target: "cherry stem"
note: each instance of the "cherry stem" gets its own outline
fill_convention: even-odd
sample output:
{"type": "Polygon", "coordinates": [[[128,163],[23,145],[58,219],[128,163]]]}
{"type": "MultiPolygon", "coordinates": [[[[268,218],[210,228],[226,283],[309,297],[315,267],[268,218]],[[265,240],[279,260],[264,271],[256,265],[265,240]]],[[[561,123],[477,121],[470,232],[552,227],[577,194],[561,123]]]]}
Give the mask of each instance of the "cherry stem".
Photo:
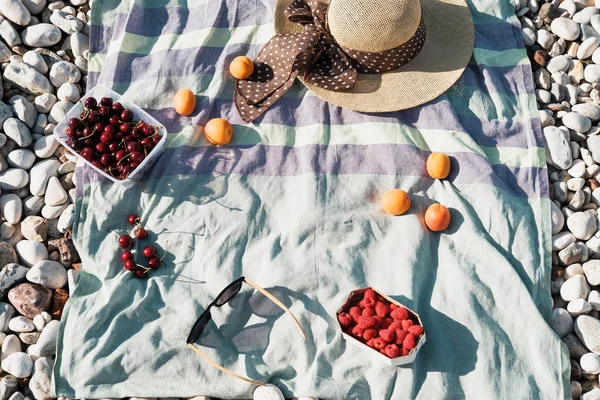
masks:
{"type": "Polygon", "coordinates": [[[121,162],[131,156],[132,153],[130,153],[128,154],[122,158],[117,163],[117,165],[120,165],[121,162]]]}
{"type": "Polygon", "coordinates": [[[92,133],[90,135],[79,138],[78,140],[84,140],[94,135],[97,131],[95,127],[94,126],[92,133]]]}
{"type": "Polygon", "coordinates": [[[162,257],[162,258],[159,259],[160,262],[162,262],[165,257],[166,257],[167,253],[168,240],[165,244],[165,248],[164,253],[162,257]]]}
{"type": "Polygon", "coordinates": [[[144,270],[144,274],[148,273],[151,269],[152,268],[148,268],[140,264],[135,263],[137,264],[135,265],[143,269],[144,270]]]}
{"type": "Polygon", "coordinates": [[[121,235],[115,231],[110,229],[108,229],[108,231],[114,233],[118,236],[120,237],[121,235]]]}

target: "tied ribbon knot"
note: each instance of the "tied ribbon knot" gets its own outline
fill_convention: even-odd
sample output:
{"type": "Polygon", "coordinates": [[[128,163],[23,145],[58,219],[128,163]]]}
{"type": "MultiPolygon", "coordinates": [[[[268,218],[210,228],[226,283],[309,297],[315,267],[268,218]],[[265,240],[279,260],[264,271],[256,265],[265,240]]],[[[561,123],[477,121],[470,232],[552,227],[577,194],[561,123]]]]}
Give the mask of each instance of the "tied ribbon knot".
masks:
{"type": "Polygon", "coordinates": [[[315,0],[294,0],[286,9],[284,14],[288,20],[303,27],[301,32],[280,34],[275,36],[263,47],[254,61],[254,71],[248,79],[235,81],[234,101],[240,115],[245,122],[253,121],[263,114],[266,110],[289,90],[299,74],[306,82],[328,90],[339,91],[352,90],[358,78],[358,73],[381,73],[396,69],[412,60],[419,52],[425,43],[426,31],[423,19],[411,39],[395,48],[381,52],[369,52],[357,51],[338,44],[331,35],[326,22],[328,5],[315,0]]]}

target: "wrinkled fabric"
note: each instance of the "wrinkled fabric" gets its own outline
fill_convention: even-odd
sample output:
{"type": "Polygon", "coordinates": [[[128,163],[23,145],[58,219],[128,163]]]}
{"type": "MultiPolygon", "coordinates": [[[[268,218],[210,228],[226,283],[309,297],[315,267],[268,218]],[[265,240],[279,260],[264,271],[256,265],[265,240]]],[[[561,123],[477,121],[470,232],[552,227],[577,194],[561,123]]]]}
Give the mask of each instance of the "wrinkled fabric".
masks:
{"type": "Polygon", "coordinates": [[[313,396],[326,399],[553,399],[569,397],[569,353],[550,328],[550,205],[543,140],[533,92],[532,76],[512,3],[487,0],[469,0],[476,30],[474,55],[462,78],[446,93],[422,107],[394,113],[366,114],[343,109],[324,102],[297,84],[255,124],[243,124],[232,102],[234,80],[227,72],[229,62],[238,54],[253,57],[272,36],[273,0],[104,0],[93,3],[88,83],[108,86],[139,105],[163,123],[169,132],[166,150],[138,183],[128,187],[111,184],[87,167],[78,167],[74,239],[83,262],[80,280],[65,309],[58,336],[58,352],[53,374],[53,392],[71,398],[185,397],[203,394],[220,398],[250,398],[254,387],[218,371],[186,347],[185,340],[194,321],[225,286],[243,274],[281,299],[298,318],[309,336],[304,341],[289,316],[247,285],[230,303],[211,312],[214,317],[196,345],[211,357],[236,373],[278,385],[286,396],[313,396]],[[371,286],[395,298],[421,315],[428,339],[411,365],[394,368],[345,343],[334,315],[352,289],[371,286]],[[115,231],[128,232],[127,215],[139,214],[151,233],[137,248],[156,243],[158,255],[166,252],[164,264],[146,280],[136,279],[123,269],[115,231]],[[205,142],[201,126],[214,117],[228,118],[235,127],[232,144],[218,148],[205,142]],[[379,202],[382,192],[399,187],[411,193],[412,206],[407,214],[396,218],[382,213],[379,202]],[[421,220],[427,206],[440,201],[450,209],[453,224],[443,234],[430,233],[421,220]],[[433,180],[425,173],[425,161],[432,150],[449,153],[453,168],[448,180],[433,180]],[[179,117],[171,106],[174,93],[185,87],[197,94],[197,110],[189,117],[179,117]]]}

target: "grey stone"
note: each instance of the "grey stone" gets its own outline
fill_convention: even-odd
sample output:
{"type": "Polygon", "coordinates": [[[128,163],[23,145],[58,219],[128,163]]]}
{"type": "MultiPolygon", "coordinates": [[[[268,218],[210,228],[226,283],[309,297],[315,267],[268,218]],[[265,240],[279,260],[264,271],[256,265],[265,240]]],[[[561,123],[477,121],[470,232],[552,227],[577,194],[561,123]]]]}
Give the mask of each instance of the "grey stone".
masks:
{"type": "Polygon", "coordinates": [[[24,237],[29,240],[34,241],[41,242],[45,242],[47,237],[48,229],[48,221],[44,218],[36,216],[28,216],[22,221],[21,226],[21,231],[24,237]]]}
{"type": "Polygon", "coordinates": [[[587,315],[581,315],[575,320],[574,329],[577,336],[586,347],[591,351],[597,354],[600,354],[600,320],[587,315]]]}
{"type": "Polygon", "coordinates": [[[32,142],[32,137],[28,127],[21,121],[16,118],[9,118],[4,122],[3,127],[4,131],[7,136],[13,140],[21,147],[25,147],[29,146],[32,142]]]}
{"type": "Polygon", "coordinates": [[[35,362],[34,372],[29,384],[29,387],[36,400],[50,400],[53,398],[51,394],[51,367],[52,363],[47,357],[40,357],[35,362]]]}
{"type": "Polygon", "coordinates": [[[42,23],[40,24],[30,26],[23,30],[21,34],[21,38],[23,43],[31,47],[47,47],[55,45],[61,40],[62,36],[60,29],[52,24],[42,23]]]}
{"type": "Polygon", "coordinates": [[[10,82],[30,94],[39,95],[52,92],[52,86],[49,80],[42,74],[32,67],[21,61],[13,60],[7,65],[3,75],[4,79],[10,82]]]}
{"type": "Polygon", "coordinates": [[[9,103],[18,119],[25,123],[29,129],[34,126],[38,113],[33,104],[28,101],[23,97],[17,95],[10,98],[9,103]]]}
{"type": "MultiPolygon", "coordinates": [[[[553,126],[550,126],[543,129],[546,153],[549,163],[558,168],[563,169],[568,169],[572,163],[572,153],[569,144],[569,135],[562,130],[553,126]]],[[[600,139],[599,137],[598,148],[598,156],[600,159],[600,139]]]]}
{"type": "MultiPolygon", "coordinates": [[[[11,263],[4,266],[0,272],[0,298],[4,298],[8,293],[8,291],[18,284],[24,282],[26,279],[26,275],[29,269],[25,267],[15,263],[11,263]]],[[[0,308],[0,313],[4,310],[0,308]]]]}

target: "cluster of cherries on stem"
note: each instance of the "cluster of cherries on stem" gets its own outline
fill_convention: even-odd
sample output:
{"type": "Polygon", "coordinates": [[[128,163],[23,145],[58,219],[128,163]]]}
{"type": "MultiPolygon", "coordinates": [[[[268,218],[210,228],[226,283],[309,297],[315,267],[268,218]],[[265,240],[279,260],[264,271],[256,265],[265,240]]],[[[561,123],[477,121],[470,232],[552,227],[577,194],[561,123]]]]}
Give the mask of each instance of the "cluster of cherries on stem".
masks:
{"type": "Polygon", "coordinates": [[[166,251],[162,258],[159,259],[156,255],[156,249],[152,246],[143,247],[142,254],[147,260],[147,267],[137,263],[134,259],[134,255],[129,249],[131,249],[137,239],[143,239],[147,237],[148,233],[141,223],[140,217],[132,213],[128,218],[128,223],[135,227],[134,234],[136,239],[133,239],[129,234],[120,235],[118,241],[121,248],[125,249],[121,254],[121,258],[124,263],[124,268],[128,271],[132,271],[137,278],[145,278],[151,270],[155,270],[159,268],[162,261],[166,255],[166,251]]]}
{"type": "Polygon", "coordinates": [[[125,179],[134,171],[161,140],[157,126],[133,120],[134,115],[132,111],[123,107],[121,103],[115,102],[109,97],[102,98],[99,103],[92,97],[88,97],[84,103],[84,109],[78,118],[70,118],[65,132],[68,137],[67,144],[82,157],[93,164],[97,168],[118,179],[125,179]]]}

